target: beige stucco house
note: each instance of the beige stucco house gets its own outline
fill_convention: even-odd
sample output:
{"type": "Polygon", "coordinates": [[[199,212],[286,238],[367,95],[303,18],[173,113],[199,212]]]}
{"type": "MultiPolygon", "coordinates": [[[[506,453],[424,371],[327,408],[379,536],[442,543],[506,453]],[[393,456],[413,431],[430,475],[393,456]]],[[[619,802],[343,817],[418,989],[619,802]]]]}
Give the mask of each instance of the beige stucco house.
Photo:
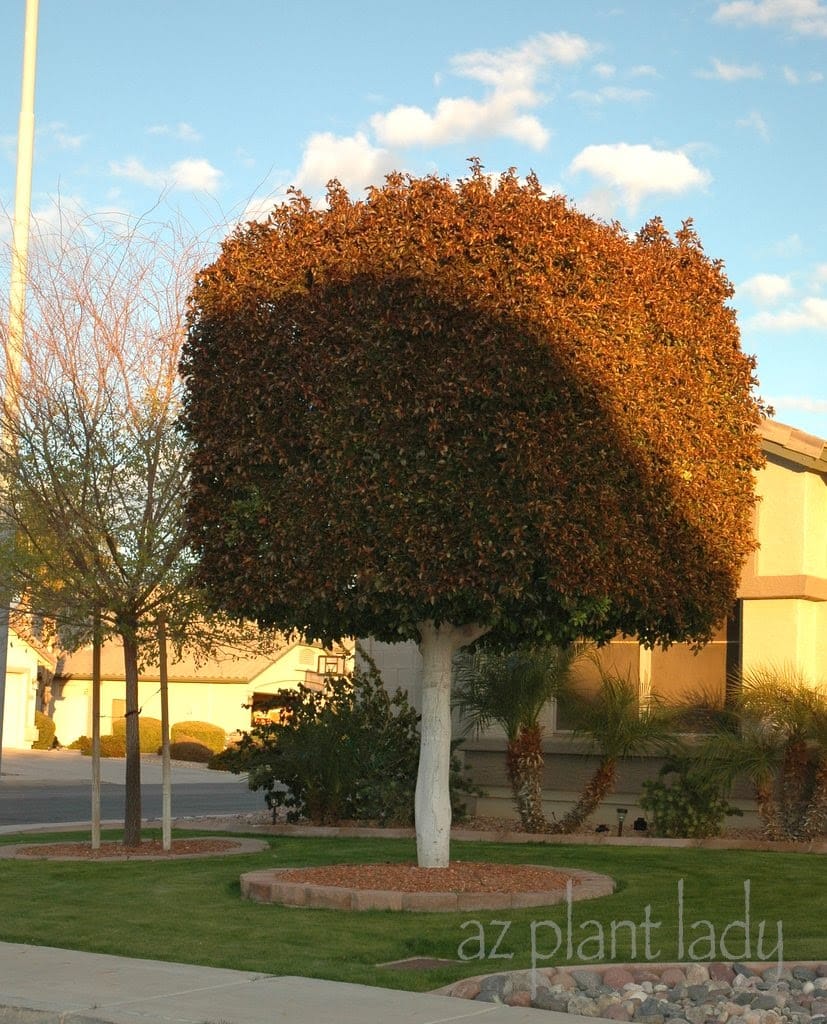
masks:
{"type": "MultiPolygon", "coordinates": [[[[276,695],[280,690],[294,690],[300,685],[322,687],[325,675],[340,675],[350,668],[351,651],[344,647],[332,651],[313,644],[291,642],[265,655],[229,657],[197,664],[190,658],[168,664],[168,692],[170,724],[189,721],[208,722],[221,727],[228,733],[249,729],[254,715],[265,713],[279,701],[276,695]]],[[[92,736],[92,650],[86,648],[66,659],[53,681],[53,714],[58,739],[66,746],[81,735],[92,736]]],[[[102,648],[101,669],[101,734],[110,733],[112,720],[123,716],[125,710],[123,653],[120,643],[111,640],[102,648]]],[[[159,670],[157,666],[145,669],[139,676],[139,705],[143,716],[161,719],[159,670]]]]}
{"type": "Polygon", "coordinates": [[[3,736],[3,746],[11,748],[29,748],[38,735],[35,725],[35,712],[41,708],[38,702],[40,682],[39,669],[52,667],[53,663],[47,652],[41,651],[21,637],[14,629],[9,629],[6,682],[4,697],[3,736]]]}

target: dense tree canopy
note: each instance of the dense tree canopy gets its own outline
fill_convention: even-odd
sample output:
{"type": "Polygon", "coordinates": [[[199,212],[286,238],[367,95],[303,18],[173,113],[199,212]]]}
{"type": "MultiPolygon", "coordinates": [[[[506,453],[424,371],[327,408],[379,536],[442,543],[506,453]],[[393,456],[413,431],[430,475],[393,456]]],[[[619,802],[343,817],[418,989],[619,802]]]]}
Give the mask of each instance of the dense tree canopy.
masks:
{"type": "Polygon", "coordinates": [[[264,222],[241,226],[196,281],[182,366],[186,382],[185,424],[194,444],[188,517],[201,574],[218,604],[231,612],[326,639],[352,633],[387,639],[420,638],[420,622],[475,623],[504,638],[609,636],[619,629],[652,642],[705,638],[734,601],[741,562],[752,545],[753,470],[760,464],[753,360],[741,351],[729,283],[719,262],[708,259],[688,222],[673,237],[655,220],[634,236],[575,211],[561,196],[546,197],[534,177],[522,184],[513,172],[493,180],[476,165],[462,182],[393,175],[358,202],[332,182],[324,210],[298,192],[264,222]]]}

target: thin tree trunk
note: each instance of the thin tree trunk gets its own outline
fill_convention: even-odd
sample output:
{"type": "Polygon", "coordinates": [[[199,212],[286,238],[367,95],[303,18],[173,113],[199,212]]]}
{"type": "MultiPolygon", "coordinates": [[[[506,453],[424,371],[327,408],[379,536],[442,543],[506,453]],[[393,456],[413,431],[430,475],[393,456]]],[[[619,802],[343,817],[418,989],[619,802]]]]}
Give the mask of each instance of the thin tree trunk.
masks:
{"type": "Polygon", "coordinates": [[[803,838],[812,840],[823,836],[827,830],[827,756],[823,756],[817,767],[813,791],[804,821],[802,832],[803,838]]]}
{"type": "Polygon", "coordinates": [[[603,758],[576,805],[559,821],[559,831],[565,833],[573,832],[583,824],[612,790],[615,782],[617,763],[616,758],[603,758]]]}
{"type": "Polygon", "coordinates": [[[507,753],[507,766],[513,794],[522,826],[527,832],[536,833],[549,831],[550,826],[544,815],[542,805],[542,778],[544,763],[541,745],[542,729],[538,726],[520,728],[517,738],[508,744],[507,753]]]}
{"type": "Polygon", "coordinates": [[[101,760],[100,737],[101,686],[101,630],[100,611],[96,610],[93,617],[92,695],[92,821],[91,846],[93,850],[99,850],[101,841],[101,760]]]}
{"type": "Polygon", "coordinates": [[[806,741],[798,737],[793,737],[786,742],[782,770],[781,795],[781,814],[784,833],[790,839],[799,838],[806,811],[806,802],[805,793],[809,761],[806,741]]]}
{"type": "Polygon", "coordinates": [[[123,843],[127,847],[140,845],[142,817],[141,810],[140,754],[138,684],[138,649],[134,625],[130,624],[130,628],[125,628],[121,634],[124,648],[126,723],[125,807],[123,843]]]}
{"type": "Polygon", "coordinates": [[[421,637],[419,647],[423,659],[420,755],[415,796],[415,816],[418,863],[420,867],[448,867],[450,859],[451,804],[450,799],[451,685],[453,655],[462,648],[472,643],[487,631],[487,627],[471,625],[458,627],[447,623],[436,626],[431,620],[417,624],[421,637]]]}
{"type": "Polygon", "coordinates": [[[779,821],[778,814],[773,792],[773,779],[759,781],[755,783],[757,809],[763,822],[763,832],[765,837],[769,839],[778,839],[783,837],[783,829],[779,821]]]}
{"type": "Polygon", "coordinates": [[[161,712],[162,754],[162,847],[165,852],[171,850],[171,774],[169,724],[167,647],[165,618],[162,613],[158,618],[159,667],[161,712]]]}

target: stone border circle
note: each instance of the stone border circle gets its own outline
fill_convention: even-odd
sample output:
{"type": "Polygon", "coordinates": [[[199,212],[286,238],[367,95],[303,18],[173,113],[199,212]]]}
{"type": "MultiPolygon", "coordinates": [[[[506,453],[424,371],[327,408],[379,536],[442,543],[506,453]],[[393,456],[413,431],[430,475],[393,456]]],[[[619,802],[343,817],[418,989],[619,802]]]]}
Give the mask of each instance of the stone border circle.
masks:
{"type": "MultiPolygon", "coordinates": [[[[241,875],[241,896],[255,902],[305,908],[318,908],[357,911],[387,911],[439,912],[516,909],[558,904],[566,900],[567,888],[543,891],[510,893],[486,892],[404,892],[393,890],[360,889],[347,886],[316,885],[304,882],[280,881],[283,872],[298,870],[294,867],[253,871],[241,875]]],[[[612,895],[615,890],[615,881],[608,876],[580,869],[562,869],[540,865],[556,875],[565,874],[578,883],[572,889],[572,900],[577,901],[612,895]]]]}

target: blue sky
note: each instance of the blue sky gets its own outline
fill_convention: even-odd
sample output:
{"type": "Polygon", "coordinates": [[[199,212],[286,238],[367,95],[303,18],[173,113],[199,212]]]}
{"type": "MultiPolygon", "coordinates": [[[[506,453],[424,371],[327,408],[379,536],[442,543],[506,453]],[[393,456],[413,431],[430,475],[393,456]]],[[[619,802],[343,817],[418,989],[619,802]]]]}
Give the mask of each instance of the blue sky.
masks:
{"type": "MultiPolygon", "coordinates": [[[[582,0],[578,3],[549,0],[423,0],[403,6],[377,0],[232,0],[41,0],[36,107],[37,124],[33,208],[42,219],[54,215],[55,202],[89,209],[145,213],[160,197],[199,226],[261,213],[294,182],[316,197],[335,175],[356,195],[391,169],[459,176],[473,154],[490,170],[534,170],[549,191],[561,191],[587,212],[621,221],[631,232],[656,214],[673,230],[691,217],[709,255],[722,260],[735,288],[744,349],[758,356],[761,394],[776,406],[776,418],[827,438],[827,217],[825,155],[827,76],[827,0],[582,0]]],[[[0,206],[12,209],[25,0],[5,0],[0,10],[4,57],[0,69],[0,206]]]]}

